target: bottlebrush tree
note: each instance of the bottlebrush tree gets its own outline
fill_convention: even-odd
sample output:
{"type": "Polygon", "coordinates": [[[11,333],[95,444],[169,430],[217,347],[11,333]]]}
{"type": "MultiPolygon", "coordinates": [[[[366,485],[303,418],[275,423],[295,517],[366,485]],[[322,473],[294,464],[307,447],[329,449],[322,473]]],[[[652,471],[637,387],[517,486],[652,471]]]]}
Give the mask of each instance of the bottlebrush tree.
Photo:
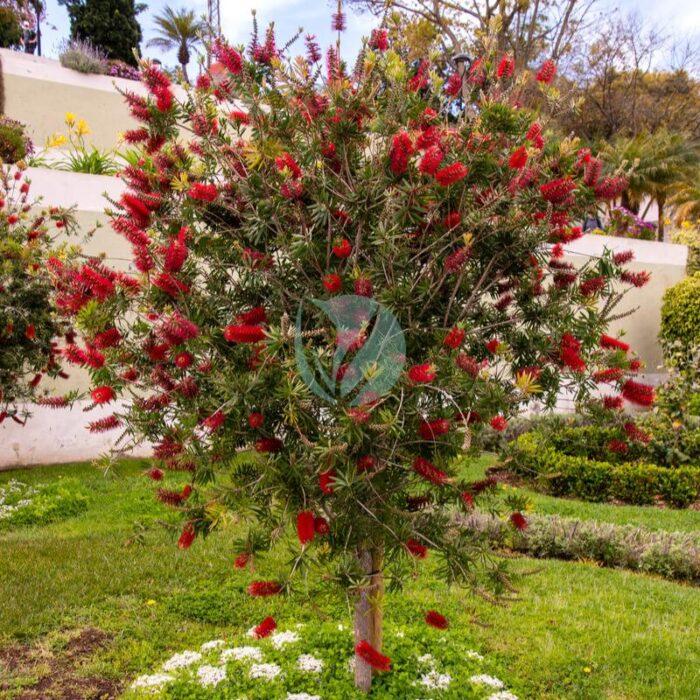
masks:
{"type": "MultiPolygon", "coordinates": [[[[562,260],[567,243],[582,235],[578,222],[601,202],[618,196],[626,183],[574,140],[557,140],[535,114],[518,106],[520,93],[538,78],[514,74],[509,57],[487,55],[477,60],[465,77],[440,75],[427,60],[412,66],[381,29],[372,34],[351,72],[339,60],[336,48],[328,49],[325,71],[314,39],[306,37],[306,56],[291,58],[268,31],[263,44],[254,38],[249,56],[218,39],[212,49],[217,62],[180,101],[157,66],[143,64],[143,79],[150,96],[125,95],[141,127],[125,135],[141,152],[141,161],[123,171],[129,190],[114,206],[112,226],[132,243],[138,279],[118,282],[106,269],[90,275],[66,265],[57,271],[60,305],[74,311],[90,348],[98,338],[106,361],[93,371],[92,402],[104,405],[123,395],[129,403],[94,429],[114,428],[154,445],[151,478],[161,480],[166,469],[183,473],[181,490],[158,489],[158,498],[183,512],[182,549],[217,526],[222,508],[232,510],[249,529],[239,543],[235,567],[242,568],[291,531],[297,551],[287,579],[253,581],[248,593],[263,597],[289,591],[300,573],[318,567],[355,601],[356,685],[369,690],[372,674],[391,667],[381,650],[382,593],[386,582],[396,586],[428,556],[436,558],[447,582],[504,591],[504,568],[479,535],[456,526],[454,513],[494,499],[493,479],[472,483],[460,478],[457,457],[476,448],[483,425],[504,429],[510,416],[534,399],[552,407],[561,388],[572,389],[581,407],[615,422],[624,397],[647,405],[652,392],[631,378],[639,366],[624,343],[603,333],[623,290],[645,283],[646,275],[624,270],[631,254],[606,255],[577,268],[562,260]],[[318,303],[353,296],[372,300],[391,312],[402,329],[406,350],[392,361],[399,370],[395,384],[381,394],[367,390],[377,363],[356,361],[374,330],[374,319],[339,327],[318,303]],[[356,373],[357,390],[324,397],[310,389],[295,344],[339,386],[349,373],[356,373]],[[603,382],[610,388],[606,399],[594,398],[593,390],[603,382]],[[468,87],[467,110],[460,110],[463,79],[468,87]]],[[[503,503],[514,527],[527,527],[520,500],[511,497],[503,503]]],[[[444,628],[449,622],[437,611],[422,611],[427,622],[444,628]]],[[[78,345],[69,352],[81,363],[85,350],[78,345]]],[[[550,66],[538,76],[543,86],[554,72],[550,66]]]]}
{"type": "MultiPolygon", "coordinates": [[[[35,214],[37,203],[30,200],[30,182],[19,168],[3,168],[0,174],[0,425],[8,418],[23,424],[30,413],[27,403],[37,397],[42,379],[46,376],[55,377],[62,375],[57,337],[70,332],[68,318],[59,314],[51,304],[53,293],[52,281],[46,270],[46,262],[57,236],[69,232],[75,224],[69,211],[53,208],[35,214]]],[[[48,403],[56,403],[55,396],[48,403]]]]}

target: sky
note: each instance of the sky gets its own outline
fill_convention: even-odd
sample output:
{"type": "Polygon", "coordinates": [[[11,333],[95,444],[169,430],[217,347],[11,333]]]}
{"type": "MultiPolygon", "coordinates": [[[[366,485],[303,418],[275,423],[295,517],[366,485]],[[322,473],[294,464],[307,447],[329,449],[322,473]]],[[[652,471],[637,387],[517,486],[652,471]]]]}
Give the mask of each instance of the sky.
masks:
{"type": "MultiPolygon", "coordinates": [[[[252,10],[256,8],[259,26],[263,28],[271,21],[275,22],[278,45],[282,45],[295,34],[299,27],[317,36],[322,48],[336,40],[330,26],[331,7],[327,0],[220,0],[223,34],[234,43],[247,43],[252,26],[252,10]]],[[[636,12],[668,33],[688,38],[700,47],[700,1],[693,0],[600,0],[602,8],[618,8],[622,13],[636,12]]],[[[58,6],[58,0],[47,0],[47,19],[43,28],[43,54],[52,57],[57,57],[61,42],[68,35],[69,23],[66,8],[58,6]]],[[[362,36],[368,34],[377,21],[372,15],[348,13],[348,27],[342,37],[342,54],[345,59],[351,61],[359,49],[362,36]]],[[[153,17],[169,4],[174,8],[187,7],[206,12],[206,0],[157,0],[145,3],[149,7],[139,17],[146,41],[153,36],[153,17]]],[[[141,48],[145,56],[160,59],[169,66],[176,62],[174,54],[163,54],[146,46],[145,41],[141,48]]]]}

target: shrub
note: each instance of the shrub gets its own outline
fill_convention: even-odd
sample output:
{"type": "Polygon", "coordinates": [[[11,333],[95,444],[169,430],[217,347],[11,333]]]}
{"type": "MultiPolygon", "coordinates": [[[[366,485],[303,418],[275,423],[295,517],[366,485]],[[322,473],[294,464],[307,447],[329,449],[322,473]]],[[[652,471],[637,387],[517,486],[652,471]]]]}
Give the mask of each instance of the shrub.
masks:
{"type": "Polygon", "coordinates": [[[688,246],[687,274],[691,275],[700,272],[700,221],[693,222],[687,221],[683,221],[679,229],[672,232],[671,237],[672,242],[688,246]]]}
{"type": "Polygon", "coordinates": [[[140,71],[135,67],[117,59],[110,59],[107,63],[107,74],[112,77],[114,77],[131,80],[140,80],[140,71]]]}
{"type": "Polygon", "coordinates": [[[45,524],[77,515],[85,511],[87,507],[87,498],[80,489],[78,481],[66,479],[44,485],[31,486],[15,480],[0,485],[0,530],[9,529],[19,526],[32,526],[45,524]]]}
{"type": "Polygon", "coordinates": [[[19,18],[16,13],[11,7],[5,6],[0,6],[0,48],[10,48],[18,46],[22,38],[22,29],[19,18]]]}
{"type": "Polygon", "coordinates": [[[0,115],[0,162],[7,164],[14,164],[25,159],[33,153],[33,144],[26,134],[25,129],[25,125],[15,120],[0,115]]]}
{"type": "Polygon", "coordinates": [[[492,515],[476,512],[460,519],[460,523],[466,528],[487,534],[493,543],[500,547],[506,547],[539,558],[555,558],[569,560],[593,560],[607,567],[624,568],[646,573],[656,574],[668,578],[700,584],[700,538],[697,533],[676,533],[652,532],[642,528],[549,516],[528,515],[528,529],[516,533],[506,522],[492,515]]]}
{"type": "MultiPolygon", "coordinates": [[[[114,206],[112,226],[132,244],[139,280],[103,267],[64,264],[56,270],[61,304],[89,286],[74,308],[88,348],[105,333],[115,340],[93,373],[92,402],[109,403],[122,393],[134,400],[109,418],[135,440],[150,439],[160,467],[183,474],[180,490],[159,490],[159,498],[182,512],[181,548],[186,549],[222,522],[221,511],[246,512],[248,532],[237,544],[244,566],[290,529],[296,534],[294,562],[283,581],[255,581],[250,595],[265,596],[288,590],[297,574],[337,582],[354,597],[358,638],[379,643],[383,577],[398,585],[431,548],[449,582],[500,587],[504,571],[483,546],[446,527],[447,506],[470,506],[477,486],[459,481],[454,458],[465,451],[478,424],[506,428],[507,418],[535,399],[551,406],[562,383],[575,388],[582,401],[590,395],[597,371],[610,370],[615,384],[645,405],[653,399],[651,388],[630,380],[638,363],[602,339],[620,285],[641,286],[648,276],[624,269],[629,257],[607,253],[574,270],[565,265],[562,245],[582,235],[575,221],[598,203],[615,198],[626,187],[624,177],[599,176],[601,163],[575,141],[561,142],[519,103],[521,80],[497,75],[501,55],[484,55],[464,86],[477,108],[460,111],[462,78],[455,72],[446,83],[427,61],[412,65],[403,47],[388,48],[386,33],[376,33],[351,74],[331,47],[325,77],[321,77],[319,49],[309,38],[305,58],[278,54],[271,28],[263,46],[253,40],[249,58],[219,38],[213,47],[217,70],[203,75],[184,100],[177,99],[168,76],[151,63],[142,67],[148,95],[125,95],[141,126],[124,134],[143,156],[123,173],[130,188],[114,206]]],[[[358,684],[367,690],[372,676],[369,665],[358,658],[358,684]]],[[[618,419],[597,402],[600,418],[618,419]]]]}
{"type": "Polygon", "coordinates": [[[108,68],[106,60],[106,54],[86,40],[73,40],[66,43],[60,53],[60,62],[62,66],[85,74],[103,74],[107,72],[108,68]]]}
{"type": "Polygon", "coordinates": [[[581,456],[571,456],[558,451],[543,433],[535,431],[521,436],[508,447],[509,467],[515,472],[531,480],[538,486],[555,495],[570,496],[592,501],[607,501],[616,500],[639,505],[651,505],[659,498],[676,507],[686,507],[700,497],[700,466],[687,466],[671,469],[641,462],[635,463],[614,464],[608,461],[597,461],[581,456]]]}
{"type": "Polygon", "coordinates": [[[682,371],[691,367],[694,356],[695,348],[700,347],[700,271],[679,282],[665,291],[661,311],[661,325],[660,338],[666,359],[669,364],[676,366],[682,371]]]}

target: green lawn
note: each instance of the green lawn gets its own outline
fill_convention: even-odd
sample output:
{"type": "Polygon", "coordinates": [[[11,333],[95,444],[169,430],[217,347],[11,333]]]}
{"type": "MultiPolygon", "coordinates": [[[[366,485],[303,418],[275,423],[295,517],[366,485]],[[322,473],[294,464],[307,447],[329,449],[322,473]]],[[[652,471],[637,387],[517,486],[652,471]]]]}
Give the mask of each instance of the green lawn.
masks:
{"type": "MultiPolygon", "coordinates": [[[[27,527],[0,534],[0,665],[4,662],[2,650],[21,642],[60,656],[72,631],[95,627],[110,634],[109,642],[87,654],[73,670],[77,675],[125,680],[153,670],[173,652],[196,647],[200,642],[245,630],[268,613],[282,621],[348,620],[345,602],[316,590],[311,600],[301,596],[264,602],[250,599],[244,590],[253,575],[233,571],[232,529],[225,530],[181,553],[175,547],[175,530],[167,531],[160,522],[174,522],[167,510],[153,501],[152,486],[140,475],[145,463],[122,463],[117,473],[105,475],[85,464],[0,474],[0,484],[12,477],[37,484],[65,476],[80,480],[89,495],[88,510],[81,515],[43,527],[27,527]]],[[[512,562],[515,569],[527,575],[520,580],[518,600],[506,607],[495,606],[461,591],[448,592],[435,580],[429,560],[423,574],[402,593],[387,597],[387,625],[414,625],[417,610],[438,607],[452,620],[449,635],[457,635],[466,647],[480,651],[520,698],[698,698],[700,682],[700,590],[656,578],[579,563],[522,559],[512,562]]],[[[535,510],[675,530],[698,529],[700,514],[576,502],[533,495],[535,510]]],[[[41,666],[0,668],[0,698],[19,697],[22,687],[31,688],[41,674],[41,666]]],[[[258,567],[257,577],[274,576],[276,567],[283,567],[288,553],[283,550],[258,567]]],[[[484,471],[488,458],[466,468],[475,475],[484,471]]]]}

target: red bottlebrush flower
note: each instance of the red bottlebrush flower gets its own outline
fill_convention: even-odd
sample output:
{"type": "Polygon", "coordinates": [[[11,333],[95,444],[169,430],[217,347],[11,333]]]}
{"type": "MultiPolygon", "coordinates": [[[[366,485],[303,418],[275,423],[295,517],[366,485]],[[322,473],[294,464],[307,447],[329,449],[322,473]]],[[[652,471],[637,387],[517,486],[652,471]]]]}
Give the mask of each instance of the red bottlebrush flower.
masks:
{"type": "Polygon", "coordinates": [[[221,411],[217,411],[206,418],[202,422],[203,427],[211,433],[213,433],[221,427],[224,423],[226,418],[225,414],[221,411]]]}
{"type": "Polygon", "coordinates": [[[318,44],[315,40],[315,36],[307,33],[305,39],[307,62],[312,65],[319,62],[322,56],[320,48],[318,44]]]}
{"type": "Polygon", "coordinates": [[[243,64],[242,58],[240,54],[226,43],[221,37],[217,37],[212,48],[214,55],[219,62],[233,75],[237,75],[241,72],[243,64]]]}
{"type": "Polygon", "coordinates": [[[356,463],[358,471],[363,472],[369,471],[375,468],[377,461],[375,457],[371,455],[365,455],[358,458],[356,463]]]}
{"type": "Polygon", "coordinates": [[[599,199],[607,201],[616,199],[618,197],[628,188],[628,181],[623,177],[611,177],[609,176],[604,178],[594,187],[595,196],[599,199]]]}
{"type": "Polygon", "coordinates": [[[276,453],[282,450],[283,444],[281,440],[276,438],[261,438],[256,441],[254,446],[256,451],[260,453],[276,453]]]}
{"type": "Polygon", "coordinates": [[[540,186],[540,193],[545,200],[553,204],[559,204],[564,202],[570,195],[572,191],[576,188],[576,184],[572,179],[567,177],[554,180],[546,183],[540,186]]]}
{"type": "Polygon", "coordinates": [[[428,548],[416,540],[414,539],[410,539],[404,544],[411,555],[419,559],[426,559],[428,552],[428,548]]]}
{"type": "Polygon", "coordinates": [[[225,327],[223,334],[225,341],[235,343],[255,343],[265,339],[265,331],[261,325],[230,325],[225,327]]]}
{"type": "Polygon", "coordinates": [[[258,412],[252,412],[248,417],[248,424],[250,428],[254,429],[258,429],[263,426],[264,421],[264,417],[262,413],[258,412]]]}
{"type": "Polygon", "coordinates": [[[646,407],[651,406],[655,400],[655,395],[654,388],[650,385],[643,384],[629,378],[622,386],[621,391],[624,398],[628,401],[635,404],[646,407]]]}
{"type": "Polygon", "coordinates": [[[267,597],[279,594],[282,590],[282,585],[275,581],[254,581],[248,586],[247,590],[248,594],[254,597],[267,597]]]}
{"type": "Polygon", "coordinates": [[[326,519],[320,516],[316,516],[314,519],[314,529],[316,534],[323,536],[327,535],[330,531],[330,527],[326,519]]]}
{"type": "Polygon", "coordinates": [[[244,569],[248,564],[251,558],[249,553],[245,552],[240,554],[235,558],[234,563],[234,568],[239,569],[244,569]]]}
{"type": "Polygon", "coordinates": [[[158,327],[158,334],[164,338],[170,345],[178,345],[183,343],[188,340],[198,337],[200,332],[198,326],[178,312],[176,312],[165,318],[158,327]]]}
{"type": "Polygon", "coordinates": [[[162,488],[157,490],[156,496],[159,501],[167,505],[174,507],[180,506],[186,499],[189,495],[190,492],[185,493],[184,488],[182,492],[178,491],[163,489],[162,488]]]}
{"type": "Polygon", "coordinates": [[[158,87],[153,92],[156,99],[156,108],[161,112],[168,112],[172,107],[174,99],[173,95],[170,89],[165,87],[158,87]]]}
{"type": "Polygon", "coordinates": [[[511,169],[520,169],[524,167],[527,163],[528,158],[527,151],[525,146],[521,146],[512,153],[509,158],[508,164],[511,169]]]}
{"type": "Polygon", "coordinates": [[[418,170],[422,173],[433,175],[437,172],[444,158],[444,153],[438,145],[431,145],[425,152],[418,164],[418,170]]]}
{"type": "Polygon", "coordinates": [[[314,522],[314,514],[309,511],[302,511],[297,515],[296,526],[298,539],[303,546],[313,541],[315,535],[314,522]]]}
{"type": "Polygon", "coordinates": [[[352,247],[350,243],[347,239],[342,239],[332,247],[332,251],[335,256],[341,259],[347,258],[351,255],[352,251],[352,247]]]}
{"type": "Polygon", "coordinates": [[[189,293],[190,287],[171,275],[170,273],[164,272],[152,279],[152,285],[172,297],[176,297],[180,295],[189,293]]]}
{"type": "Polygon", "coordinates": [[[322,280],[322,284],[329,293],[334,294],[340,292],[342,288],[342,279],[338,274],[331,273],[324,276],[322,280]]]}
{"type": "Polygon", "coordinates": [[[584,172],[583,183],[589,187],[595,187],[600,177],[602,170],[602,161],[596,158],[591,158],[584,167],[584,172]]]}
{"type": "Polygon", "coordinates": [[[443,221],[444,226],[448,229],[452,229],[458,226],[461,222],[462,218],[460,213],[455,211],[448,213],[443,221]]]}
{"type": "Polygon", "coordinates": [[[435,177],[439,185],[446,187],[463,179],[468,175],[468,169],[463,163],[455,162],[438,170],[435,174],[435,177]]]}
{"type": "Polygon", "coordinates": [[[370,413],[362,407],[352,407],[348,408],[346,412],[349,418],[356,424],[363,424],[367,422],[370,417],[370,413]]]}
{"type": "Polygon", "coordinates": [[[583,281],[579,288],[580,291],[583,296],[588,297],[592,296],[602,290],[605,286],[606,280],[604,276],[596,276],[583,281]]]}
{"type": "Polygon", "coordinates": [[[501,432],[505,430],[508,426],[508,422],[505,417],[499,414],[493,417],[490,422],[491,427],[495,430],[501,432]]]}
{"type": "Polygon", "coordinates": [[[526,134],[526,139],[532,143],[535,148],[542,149],[544,145],[544,141],[542,135],[542,131],[541,126],[537,123],[533,123],[529,128],[526,134]]]}
{"type": "Polygon", "coordinates": [[[388,672],[391,668],[391,661],[389,657],[383,655],[373,647],[366,640],[362,640],[355,646],[355,652],[358,658],[374,669],[381,672],[388,672]]]}
{"type": "Polygon", "coordinates": [[[437,373],[435,367],[430,363],[421,364],[412,366],[408,371],[408,377],[410,381],[417,384],[420,383],[429,383],[435,380],[437,373]]]}
{"type": "Polygon", "coordinates": [[[356,295],[371,298],[373,294],[373,286],[371,280],[361,277],[354,281],[354,291],[356,295]]]}
{"type": "Polygon", "coordinates": [[[185,369],[189,367],[192,363],[194,358],[189,352],[181,352],[176,354],[173,361],[176,366],[181,369],[185,369]]]}
{"type": "Polygon", "coordinates": [[[280,194],[286,199],[291,201],[300,199],[303,194],[304,188],[302,182],[299,180],[289,180],[280,185],[280,194]]]}
{"type": "Polygon", "coordinates": [[[155,481],[160,481],[164,478],[164,473],[161,469],[154,467],[147,471],[146,474],[149,478],[155,481]]]}
{"type": "Polygon", "coordinates": [[[599,344],[601,348],[610,349],[622,350],[624,352],[628,352],[630,348],[629,344],[626,343],[616,338],[604,334],[600,336],[599,344]]]}
{"type": "Polygon", "coordinates": [[[218,190],[216,185],[207,183],[198,182],[193,184],[190,188],[188,192],[189,197],[195,200],[208,202],[212,202],[218,197],[218,190]]]}
{"type": "Polygon", "coordinates": [[[629,362],[629,370],[633,372],[635,372],[639,371],[642,367],[642,362],[638,359],[634,359],[629,362]]]}
{"type": "Polygon", "coordinates": [[[575,372],[580,372],[584,371],[586,366],[584,361],[580,356],[581,342],[570,334],[566,332],[562,337],[560,347],[560,358],[564,365],[575,372]]]}
{"type": "Polygon", "coordinates": [[[652,436],[645,431],[639,428],[632,422],[626,422],[623,427],[628,438],[629,439],[635,442],[640,442],[647,445],[650,441],[652,436]]]}
{"type": "Polygon", "coordinates": [[[259,624],[254,628],[253,633],[253,637],[257,639],[262,639],[268,637],[277,627],[276,622],[272,616],[268,616],[259,624]]]}
{"type": "Polygon", "coordinates": [[[517,530],[522,531],[526,529],[528,525],[527,521],[525,517],[521,512],[515,512],[511,514],[509,519],[511,523],[517,530]]]}
{"type": "Polygon", "coordinates": [[[116,395],[114,389],[109,386],[105,385],[103,386],[99,386],[91,391],[91,396],[94,403],[99,404],[108,403],[115,399],[116,395]]]}
{"type": "Polygon", "coordinates": [[[593,375],[594,381],[599,382],[613,382],[618,380],[622,378],[623,374],[623,370],[616,368],[607,368],[605,369],[596,371],[593,375]]]}
{"type": "Polygon", "coordinates": [[[194,527],[191,523],[187,523],[183,529],[178,542],[178,548],[183,549],[189,549],[196,537],[196,533],[194,527]]]}
{"type": "Polygon", "coordinates": [[[476,359],[475,359],[463,352],[457,356],[455,363],[460,369],[468,374],[473,378],[477,377],[480,370],[480,366],[476,359]]]}
{"type": "Polygon", "coordinates": [[[387,50],[389,46],[387,29],[373,29],[370,37],[369,44],[370,48],[383,52],[387,50]]]}
{"type": "Polygon", "coordinates": [[[449,478],[447,473],[437,468],[429,461],[422,457],[419,456],[414,459],[413,466],[413,470],[424,479],[436,485],[443,485],[448,482],[449,478]]]}
{"type": "Polygon", "coordinates": [[[319,488],[324,494],[329,495],[334,492],[334,488],[332,483],[335,478],[336,474],[335,470],[332,468],[320,473],[318,478],[319,482],[319,488]]]}
{"type": "Polygon", "coordinates": [[[603,405],[605,409],[612,410],[619,410],[623,408],[623,398],[620,396],[612,396],[608,395],[603,397],[603,405]]]}
{"type": "Polygon", "coordinates": [[[649,281],[651,277],[650,273],[647,271],[632,272],[628,270],[624,270],[620,276],[620,280],[637,288],[640,288],[646,285],[649,281]]]}
{"type": "Polygon", "coordinates": [[[547,84],[550,84],[554,80],[557,70],[556,64],[551,59],[547,59],[541,66],[536,76],[537,81],[547,84]]]}
{"type": "Polygon", "coordinates": [[[401,175],[406,172],[408,165],[408,160],[414,151],[413,143],[407,132],[402,131],[393,136],[389,155],[390,159],[390,168],[393,174],[397,176],[401,175]]]}
{"type": "Polygon", "coordinates": [[[515,63],[513,58],[505,54],[500,60],[497,69],[497,78],[502,79],[510,78],[514,74],[515,63]]]}
{"type": "Polygon", "coordinates": [[[471,251],[469,247],[464,246],[459,248],[451,253],[446,257],[444,266],[447,273],[452,274],[459,272],[469,258],[471,251]]]}
{"type": "Polygon", "coordinates": [[[91,433],[99,433],[104,432],[121,427],[123,422],[115,415],[112,415],[89,423],[88,428],[91,433]]]}
{"type": "Polygon", "coordinates": [[[434,610],[429,610],[425,616],[425,622],[430,626],[443,630],[447,629],[449,627],[449,623],[446,617],[434,610]]]}
{"type": "Polygon", "coordinates": [[[620,265],[626,264],[634,259],[634,252],[630,250],[615,253],[613,256],[613,260],[615,264],[620,265]]]}
{"type": "Polygon", "coordinates": [[[486,343],[486,348],[491,354],[495,354],[500,348],[501,342],[498,338],[493,338],[486,343]]]}
{"type": "Polygon", "coordinates": [[[95,335],[92,341],[92,345],[96,348],[103,349],[117,346],[121,342],[122,338],[121,333],[115,328],[113,327],[95,335]]]}
{"type": "Polygon", "coordinates": [[[451,74],[445,84],[444,90],[447,95],[453,97],[457,97],[460,93],[462,89],[463,79],[457,72],[451,74]]]}
{"type": "Polygon", "coordinates": [[[245,125],[249,124],[250,120],[249,116],[246,112],[239,110],[234,110],[229,114],[229,118],[235,123],[245,125]]]}
{"type": "Polygon", "coordinates": [[[422,439],[427,441],[431,441],[440,436],[447,434],[450,429],[450,421],[445,418],[440,418],[429,422],[427,421],[421,421],[419,425],[419,433],[422,439]]]}
{"type": "Polygon", "coordinates": [[[54,396],[52,397],[40,397],[36,399],[36,403],[39,405],[48,407],[54,409],[67,407],[69,404],[67,397],[61,396],[54,396]]]}
{"type": "Polygon", "coordinates": [[[465,491],[460,494],[460,497],[465,507],[470,511],[474,506],[474,497],[469,491],[465,491]]]}
{"type": "Polygon", "coordinates": [[[36,329],[34,325],[30,324],[26,327],[25,332],[25,338],[31,341],[35,339],[36,337],[36,329]]]}
{"type": "Polygon", "coordinates": [[[457,349],[461,345],[465,338],[466,334],[465,330],[458,327],[453,327],[448,333],[445,337],[443,341],[443,346],[453,349],[457,349]]]}
{"type": "Polygon", "coordinates": [[[301,169],[293,157],[288,152],[284,152],[275,158],[275,163],[278,171],[282,172],[286,171],[295,179],[301,178],[302,174],[303,174],[301,169]]]}
{"type": "Polygon", "coordinates": [[[619,439],[611,439],[606,445],[606,449],[611,452],[619,454],[625,454],[628,452],[629,448],[628,444],[624,441],[619,439]]]}
{"type": "Polygon", "coordinates": [[[188,250],[185,243],[185,238],[187,234],[187,228],[183,227],[176,238],[172,240],[165,252],[164,263],[164,269],[166,272],[175,273],[181,269],[188,256],[188,250]]]}

